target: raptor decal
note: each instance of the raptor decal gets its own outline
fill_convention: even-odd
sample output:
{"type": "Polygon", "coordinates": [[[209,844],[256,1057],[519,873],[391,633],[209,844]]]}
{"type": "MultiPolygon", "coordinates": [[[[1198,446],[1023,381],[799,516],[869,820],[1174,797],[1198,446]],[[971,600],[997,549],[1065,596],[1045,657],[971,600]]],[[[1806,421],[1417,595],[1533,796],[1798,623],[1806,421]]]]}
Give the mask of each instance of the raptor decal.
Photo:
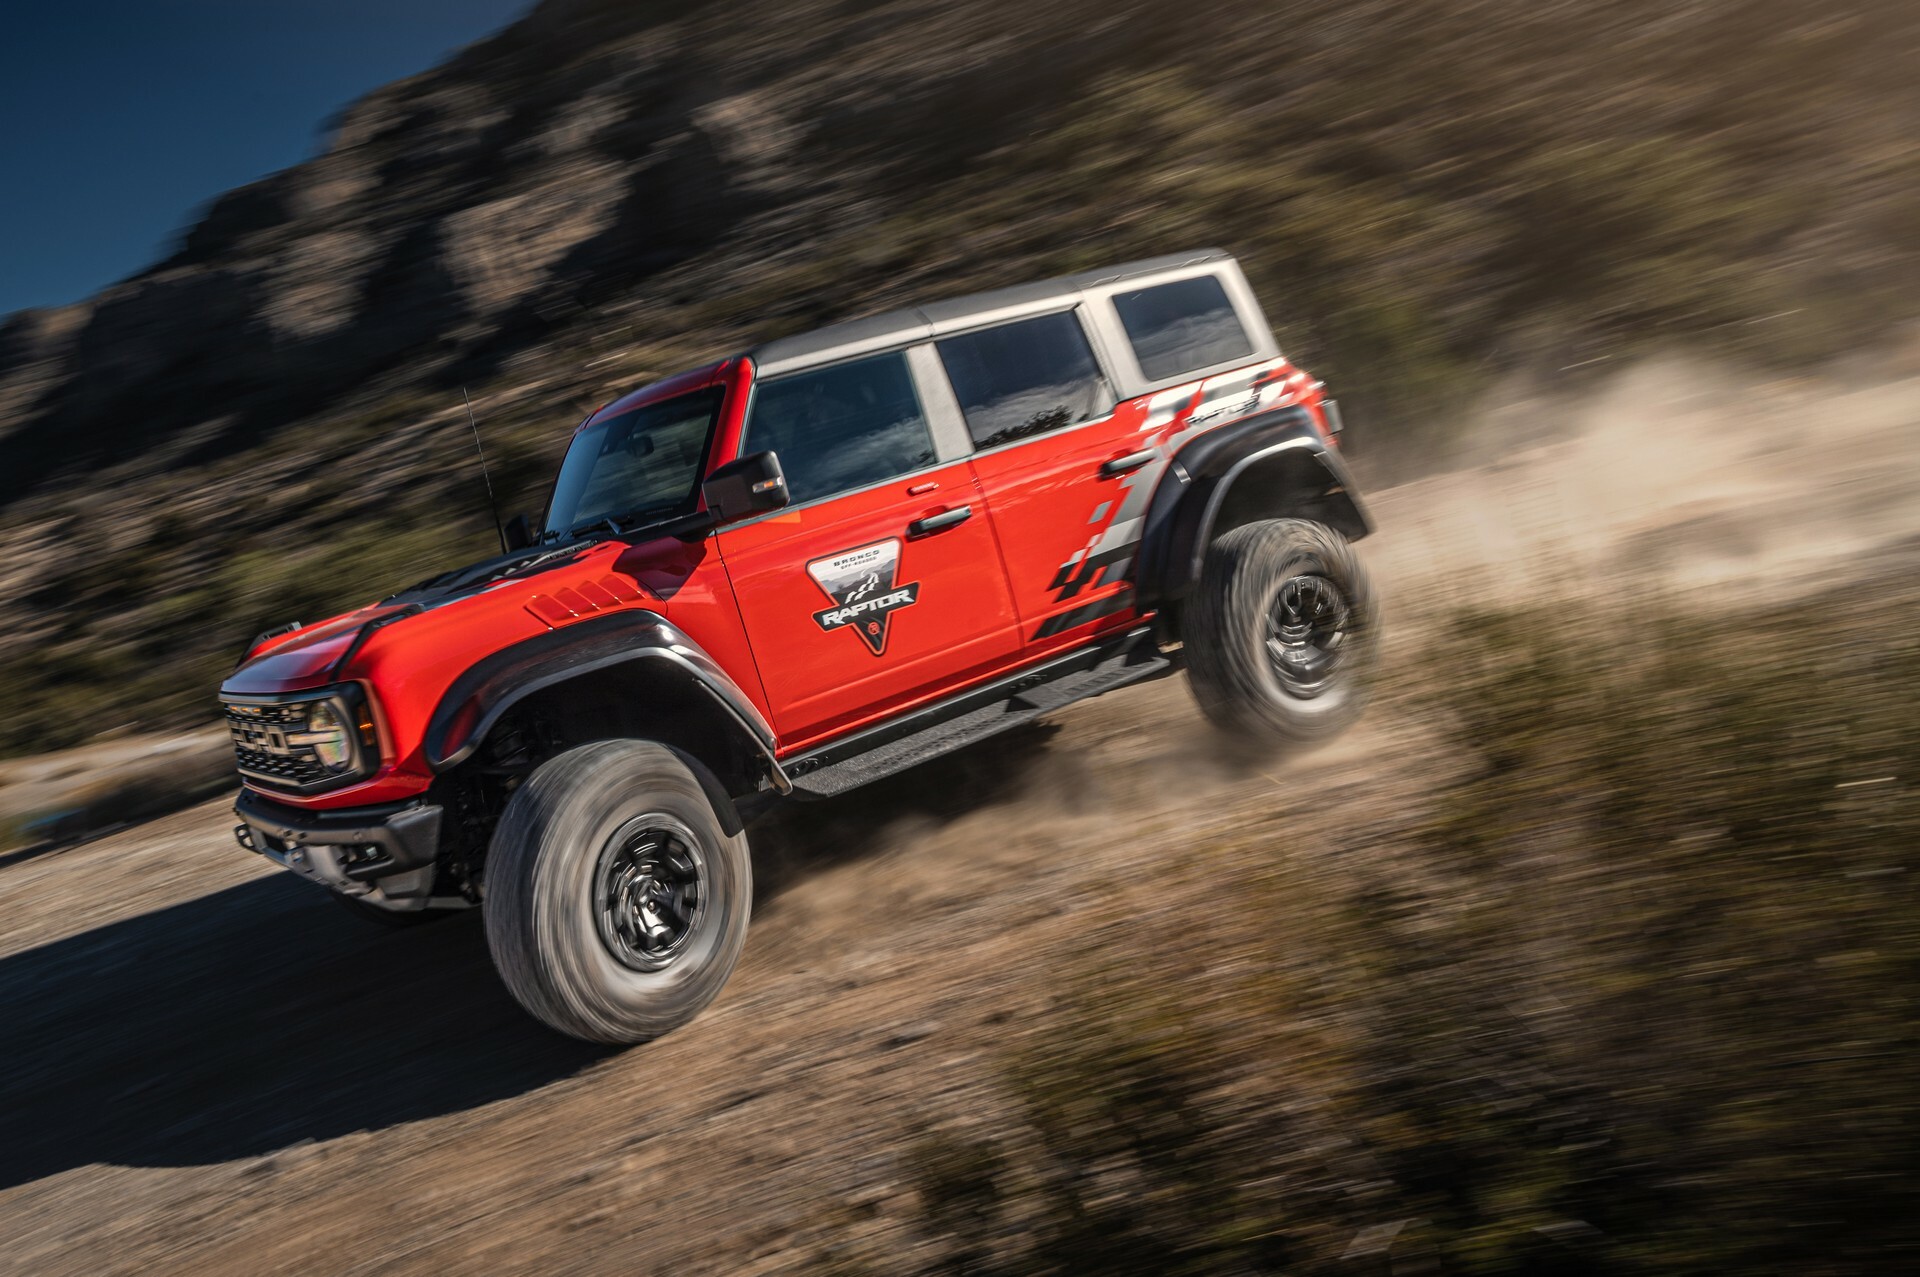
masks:
{"type": "Polygon", "coordinates": [[[902,542],[889,539],[807,563],[807,572],[834,605],[816,612],[812,616],[823,631],[851,628],[877,658],[885,652],[892,612],[916,602],[920,583],[896,584],[902,542]]]}

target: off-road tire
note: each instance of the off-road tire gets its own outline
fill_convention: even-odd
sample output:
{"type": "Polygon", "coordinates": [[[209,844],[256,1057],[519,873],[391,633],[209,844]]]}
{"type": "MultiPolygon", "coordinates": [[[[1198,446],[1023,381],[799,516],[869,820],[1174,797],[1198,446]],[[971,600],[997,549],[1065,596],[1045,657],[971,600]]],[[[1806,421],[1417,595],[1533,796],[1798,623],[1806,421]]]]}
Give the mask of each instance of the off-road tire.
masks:
{"type": "Polygon", "coordinates": [[[1305,520],[1281,519],[1247,524],[1226,533],[1210,544],[1185,618],[1184,639],[1191,688],[1203,712],[1214,723],[1237,736],[1272,745],[1301,745],[1326,740],[1353,722],[1361,712],[1368,695],[1378,640],[1377,604],[1366,575],[1350,543],[1331,527],[1305,520]],[[1301,577],[1324,578],[1342,595],[1347,613],[1337,665],[1317,694],[1303,695],[1286,687],[1268,650],[1268,617],[1283,586],[1301,577]]]}
{"type": "Polygon", "coordinates": [[[730,835],[688,762],[667,747],[643,741],[601,741],[575,748],[546,762],[514,793],[496,829],[485,872],[484,924],[493,960],[508,990],[531,1015],[564,1034],[594,1042],[629,1045],[657,1037],[689,1021],[718,995],[736,963],[745,941],[751,902],[751,864],[744,834],[730,835]],[[704,863],[700,892],[703,910],[687,928],[685,949],[659,970],[637,970],[619,958],[603,935],[600,917],[602,856],[622,830],[655,815],[690,834],[704,863]]]}

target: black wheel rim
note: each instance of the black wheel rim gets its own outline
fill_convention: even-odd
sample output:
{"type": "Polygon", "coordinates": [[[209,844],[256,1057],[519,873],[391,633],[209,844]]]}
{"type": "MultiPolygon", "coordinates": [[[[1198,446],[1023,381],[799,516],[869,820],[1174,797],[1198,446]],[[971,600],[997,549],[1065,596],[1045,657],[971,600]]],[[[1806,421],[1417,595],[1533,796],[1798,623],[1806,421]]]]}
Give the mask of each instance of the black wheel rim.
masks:
{"type": "Polygon", "coordinates": [[[1270,667],[1284,692],[1301,699],[1322,695],[1335,681],[1344,653],[1352,613],[1342,590],[1330,577],[1305,573],[1282,581],[1267,609],[1264,642],[1270,667]]]}
{"type": "Polygon", "coordinates": [[[626,822],[604,845],[596,868],[593,899],[597,928],[604,947],[622,964],[638,971],[659,971],[669,966],[685,951],[705,911],[707,898],[706,863],[695,836],[681,822],[660,814],[648,814],[626,822]]]}

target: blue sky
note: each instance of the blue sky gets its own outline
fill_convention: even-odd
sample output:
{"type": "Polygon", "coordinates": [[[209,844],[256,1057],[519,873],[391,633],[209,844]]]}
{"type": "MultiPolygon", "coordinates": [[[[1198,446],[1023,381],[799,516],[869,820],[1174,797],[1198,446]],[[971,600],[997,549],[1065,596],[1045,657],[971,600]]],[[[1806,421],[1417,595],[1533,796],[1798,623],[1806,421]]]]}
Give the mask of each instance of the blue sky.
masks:
{"type": "Polygon", "coordinates": [[[528,0],[68,0],[11,6],[0,33],[0,312],[78,300],[154,261],[207,202],[222,192],[314,154],[324,120],[336,109],[380,84],[424,69],[532,8],[528,0]]]}

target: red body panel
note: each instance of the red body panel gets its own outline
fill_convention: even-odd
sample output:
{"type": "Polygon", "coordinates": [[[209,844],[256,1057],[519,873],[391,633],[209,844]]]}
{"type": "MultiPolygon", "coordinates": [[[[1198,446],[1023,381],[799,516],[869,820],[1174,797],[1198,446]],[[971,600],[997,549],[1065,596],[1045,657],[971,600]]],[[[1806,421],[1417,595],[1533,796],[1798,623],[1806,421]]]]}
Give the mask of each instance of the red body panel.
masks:
{"type": "Polygon", "coordinates": [[[245,695],[267,695],[305,690],[327,684],[330,672],[346,653],[364,623],[397,609],[375,604],[277,637],[264,644],[223,685],[223,692],[245,695]]]}
{"type": "Polygon", "coordinates": [[[633,579],[652,596],[641,605],[666,617],[713,658],[729,675],[758,711],[771,722],[770,707],[726,569],[714,538],[691,542],[675,538],[662,538],[639,543],[621,552],[615,561],[617,571],[633,579]]]}
{"type": "Polygon", "coordinates": [[[1119,403],[1107,418],[976,455],[971,463],[990,504],[1029,655],[1044,654],[1138,620],[1128,576],[1150,498],[1174,452],[1197,433],[1254,413],[1301,402],[1309,389],[1307,375],[1276,359],[1119,403]],[[1104,473],[1105,462],[1152,455],[1121,475],[1104,473]]]}
{"type": "Polygon", "coordinates": [[[965,462],[961,462],[823,502],[722,530],[717,537],[768,697],[768,710],[785,750],[797,749],[846,727],[1001,667],[1018,655],[1018,628],[988,519],[965,462]],[[859,601],[880,600],[913,587],[913,602],[825,629],[816,615],[833,610],[838,599],[817,578],[831,561],[874,546],[870,564],[851,569],[853,588],[867,587],[859,601]],[[962,506],[973,509],[972,518],[924,537],[910,536],[908,524],[962,506]]]}
{"type": "Polygon", "coordinates": [[[1102,464],[1135,451],[1140,412],[1128,401],[1106,418],[978,455],[970,461],[977,480],[988,499],[1025,645],[1040,651],[1080,641],[1104,627],[1125,623],[1136,615],[1124,576],[1125,562],[1088,566],[1087,551],[1109,527],[1124,497],[1129,476],[1102,476],[1102,464]]]}
{"type": "Polygon", "coordinates": [[[374,607],[295,635],[242,666],[222,687],[229,694],[281,693],[355,681],[370,691],[381,739],[382,767],[370,778],[339,790],[304,797],[262,789],[276,801],[313,809],[362,806],[402,800],[420,793],[433,779],[423,753],[427,723],[454,681],[476,662],[507,646],[594,615],[622,610],[648,610],[666,616],[732,673],[741,690],[765,713],[765,703],[730,586],[712,543],[658,537],[631,546],[609,542],[590,548],[575,563],[528,579],[509,579],[375,631],[344,669],[332,670],[362,622],[396,609],[374,607]]]}
{"type": "MultiPolygon", "coordinates": [[[[401,608],[380,603],[269,641],[224,683],[224,694],[277,694],[357,681],[371,693],[384,761],[373,777],[342,789],[305,797],[262,789],[273,800],[309,808],[356,807],[407,799],[433,780],[422,746],[429,720],[455,680],[481,659],[516,643],[602,612],[644,608],[661,614],[711,655],[776,729],[779,754],[790,755],[1137,619],[1126,577],[1145,504],[1174,449],[1195,433],[1257,411],[1306,402],[1324,425],[1318,383],[1278,359],[1118,404],[1111,416],[806,507],[763,516],[693,541],[670,537],[592,545],[562,567],[496,582],[378,628],[341,664],[364,624],[401,608]],[[965,505],[972,517],[927,536],[910,536],[908,524],[965,505]],[[1102,476],[1102,462],[1151,449],[1155,459],[1123,476],[1102,476]],[[846,580],[831,577],[843,558],[846,580]]],[[[754,373],[751,361],[731,358],[646,387],[602,408],[583,422],[718,383],[727,387],[707,469],[736,458],[754,373]]]]}

